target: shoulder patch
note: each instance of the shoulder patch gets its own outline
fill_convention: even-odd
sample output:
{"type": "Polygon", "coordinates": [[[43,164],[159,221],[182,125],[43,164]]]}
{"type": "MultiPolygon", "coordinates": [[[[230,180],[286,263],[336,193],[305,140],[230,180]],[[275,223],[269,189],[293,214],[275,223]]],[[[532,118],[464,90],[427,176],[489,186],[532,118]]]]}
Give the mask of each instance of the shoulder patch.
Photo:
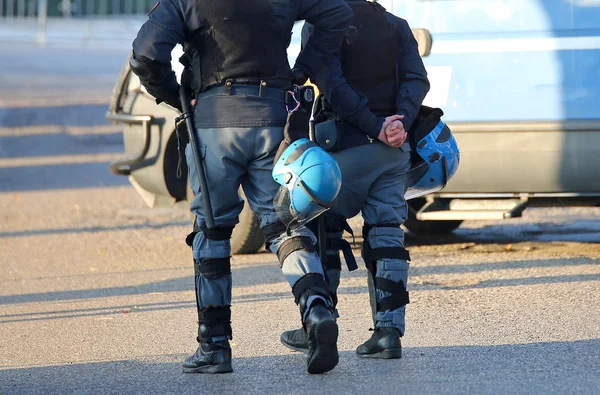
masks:
{"type": "Polygon", "coordinates": [[[152,8],[148,13],[147,15],[150,16],[153,11],[160,5],[160,1],[158,1],[152,8]]]}

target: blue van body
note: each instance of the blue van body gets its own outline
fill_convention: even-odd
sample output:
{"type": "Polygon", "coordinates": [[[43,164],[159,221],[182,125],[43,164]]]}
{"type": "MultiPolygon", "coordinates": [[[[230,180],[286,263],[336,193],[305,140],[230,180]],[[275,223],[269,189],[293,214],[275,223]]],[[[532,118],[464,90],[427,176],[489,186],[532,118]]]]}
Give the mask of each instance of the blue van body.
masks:
{"type": "Polygon", "coordinates": [[[439,104],[444,111],[448,122],[487,121],[551,121],[600,119],[600,1],[577,0],[404,0],[392,2],[392,12],[408,20],[412,27],[423,27],[431,32],[433,43],[430,55],[424,58],[434,85],[430,102],[439,104]]]}
{"type": "Polygon", "coordinates": [[[407,20],[413,29],[424,28],[431,33],[432,42],[430,54],[423,58],[433,87],[424,103],[444,109],[445,121],[452,127],[460,146],[462,163],[457,174],[442,193],[499,194],[513,194],[576,196],[600,195],[600,0],[390,0],[379,2],[396,15],[407,20]]]}

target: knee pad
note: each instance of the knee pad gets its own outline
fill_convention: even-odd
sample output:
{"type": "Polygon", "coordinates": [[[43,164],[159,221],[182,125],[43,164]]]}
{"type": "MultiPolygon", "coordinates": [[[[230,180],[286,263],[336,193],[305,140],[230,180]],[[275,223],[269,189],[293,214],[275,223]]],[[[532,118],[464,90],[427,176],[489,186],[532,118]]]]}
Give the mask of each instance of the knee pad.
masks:
{"type": "Polygon", "coordinates": [[[277,256],[281,266],[282,266],[286,258],[292,253],[296,251],[305,251],[314,252],[316,251],[315,247],[311,238],[307,236],[295,236],[297,237],[292,237],[282,243],[277,251],[277,256]]]}
{"type": "Polygon", "coordinates": [[[223,276],[231,274],[231,268],[230,257],[226,258],[208,258],[194,259],[194,269],[196,276],[201,275],[208,279],[213,280],[223,277],[223,276]]]}
{"type": "Polygon", "coordinates": [[[212,240],[220,240],[218,241],[226,240],[230,240],[234,227],[216,227],[213,229],[203,228],[199,227],[195,222],[194,224],[194,228],[192,232],[186,236],[185,241],[188,246],[192,247],[196,235],[200,232],[204,234],[207,239],[212,240]]]}
{"type": "Polygon", "coordinates": [[[402,247],[389,247],[371,248],[368,238],[369,232],[374,228],[399,228],[401,224],[392,224],[370,225],[365,224],[363,227],[363,245],[361,253],[367,267],[373,274],[375,277],[375,272],[369,268],[381,259],[398,259],[407,261],[411,261],[409,251],[402,247]]]}

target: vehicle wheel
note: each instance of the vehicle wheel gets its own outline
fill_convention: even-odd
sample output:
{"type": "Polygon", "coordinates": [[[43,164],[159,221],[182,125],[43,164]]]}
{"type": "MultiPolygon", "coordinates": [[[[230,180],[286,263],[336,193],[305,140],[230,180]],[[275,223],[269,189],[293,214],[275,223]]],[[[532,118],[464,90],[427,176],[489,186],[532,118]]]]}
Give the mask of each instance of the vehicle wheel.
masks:
{"type": "MultiPolygon", "coordinates": [[[[239,222],[235,227],[231,239],[231,248],[232,254],[250,254],[255,253],[263,246],[265,241],[263,232],[260,228],[260,223],[258,218],[246,203],[242,211],[239,216],[239,222]]],[[[188,182],[187,191],[187,197],[188,203],[194,197],[188,182]]],[[[245,196],[240,188],[239,194],[245,199],[245,196]]],[[[192,214],[192,221],[194,220],[194,216],[192,214]]]]}
{"type": "MultiPolygon", "coordinates": [[[[242,211],[239,216],[239,222],[234,229],[231,240],[231,244],[232,254],[249,254],[256,253],[265,243],[264,233],[260,227],[260,223],[259,219],[246,202],[242,211]]],[[[245,198],[242,191],[240,190],[241,197],[245,198]]]]}
{"type": "Polygon", "coordinates": [[[426,204],[426,198],[418,198],[416,199],[412,199],[408,201],[408,217],[404,224],[407,229],[412,232],[418,234],[436,234],[449,233],[458,228],[463,221],[461,220],[452,220],[446,221],[442,220],[422,221],[417,219],[416,216],[417,212],[426,204]]]}

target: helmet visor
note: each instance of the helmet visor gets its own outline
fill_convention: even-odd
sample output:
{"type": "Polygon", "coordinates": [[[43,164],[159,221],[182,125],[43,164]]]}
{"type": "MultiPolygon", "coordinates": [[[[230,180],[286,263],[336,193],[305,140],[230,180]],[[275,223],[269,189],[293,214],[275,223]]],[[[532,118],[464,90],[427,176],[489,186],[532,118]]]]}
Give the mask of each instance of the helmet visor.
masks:
{"type": "Polygon", "coordinates": [[[293,198],[288,187],[281,186],[274,199],[274,208],[279,218],[286,226],[288,231],[300,228],[330,208],[326,206],[313,197],[302,181],[299,181],[300,188],[295,188],[294,194],[299,193],[306,194],[306,197],[299,197],[299,199],[308,197],[308,202],[303,205],[301,210],[294,209],[293,198]]]}
{"type": "Polygon", "coordinates": [[[448,179],[447,175],[440,177],[433,177],[429,170],[430,170],[430,164],[424,161],[412,168],[406,173],[406,184],[408,187],[405,195],[405,199],[408,200],[420,197],[441,190],[445,185],[448,179]]]}

